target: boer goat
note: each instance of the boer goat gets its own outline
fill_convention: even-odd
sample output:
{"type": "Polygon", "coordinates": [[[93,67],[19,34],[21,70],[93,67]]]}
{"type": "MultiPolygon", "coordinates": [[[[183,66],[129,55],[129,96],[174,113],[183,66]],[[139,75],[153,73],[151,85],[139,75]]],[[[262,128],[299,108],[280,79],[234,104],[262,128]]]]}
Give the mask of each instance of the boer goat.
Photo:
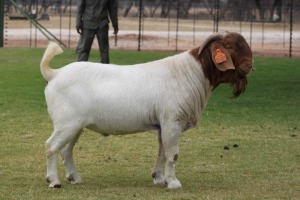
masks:
{"type": "Polygon", "coordinates": [[[167,184],[168,188],[180,188],[181,184],[175,175],[175,164],[178,158],[179,150],[179,138],[184,131],[193,127],[197,124],[199,117],[206,105],[212,91],[221,83],[229,83],[233,88],[233,96],[237,97],[244,92],[247,84],[246,75],[252,71],[252,51],[241,34],[226,32],[213,34],[205,40],[202,46],[174,56],[151,62],[127,66],[119,66],[111,64],[103,64],[87,62],[75,62],[58,69],[50,69],[49,64],[53,57],[63,51],[55,42],[50,42],[41,61],[40,68],[42,75],[48,83],[45,89],[45,94],[48,111],[53,121],[54,127],[54,132],[46,142],[47,172],[46,179],[52,188],[61,188],[61,183],[58,177],[57,166],[58,153],[61,152],[67,180],[74,184],[83,183],[75,168],[73,158],[73,148],[84,127],[105,135],[118,135],[141,132],[151,130],[158,130],[159,153],[152,174],[154,184],[167,184]]]}

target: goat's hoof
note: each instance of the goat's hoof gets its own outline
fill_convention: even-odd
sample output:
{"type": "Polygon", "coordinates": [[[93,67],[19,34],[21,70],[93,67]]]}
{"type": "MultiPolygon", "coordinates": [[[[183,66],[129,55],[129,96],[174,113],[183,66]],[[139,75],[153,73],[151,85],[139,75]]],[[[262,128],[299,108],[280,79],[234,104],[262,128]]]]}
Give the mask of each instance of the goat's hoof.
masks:
{"type": "Polygon", "coordinates": [[[78,175],[70,174],[72,175],[69,175],[66,177],[68,181],[72,184],[82,184],[83,182],[80,176],[78,175]]]}
{"type": "Polygon", "coordinates": [[[168,183],[168,188],[171,189],[177,189],[182,187],[182,186],[179,180],[175,179],[177,180],[173,180],[169,182],[168,183]]]}
{"type": "Polygon", "coordinates": [[[57,188],[55,189],[61,188],[61,184],[59,183],[55,183],[57,184],[51,184],[50,183],[49,188],[57,188]]]}
{"type": "Polygon", "coordinates": [[[74,185],[77,184],[82,184],[83,182],[81,179],[79,180],[69,182],[74,185]]]}
{"type": "Polygon", "coordinates": [[[53,181],[50,180],[52,179],[48,176],[47,175],[46,180],[49,184],[50,182],[49,187],[50,188],[61,188],[61,184],[59,180],[53,181]]]}
{"type": "Polygon", "coordinates": [[[154,178],[153,181],[154,185],[165,185],[166,183],[165,178],[163,177],[156,177],[158,178],[154,178]]]}
{"type": "Polygon", "coordinates": [[[61,188],[61,184],[56,184],[52,187],[50,188],[61,188]]]}
{"type": "Polygon", "coordinates": [[[165,177],[163,176],[162,172],[153,172],[152,175],[154,185],[165,185],[166,183],[165,177]]]}

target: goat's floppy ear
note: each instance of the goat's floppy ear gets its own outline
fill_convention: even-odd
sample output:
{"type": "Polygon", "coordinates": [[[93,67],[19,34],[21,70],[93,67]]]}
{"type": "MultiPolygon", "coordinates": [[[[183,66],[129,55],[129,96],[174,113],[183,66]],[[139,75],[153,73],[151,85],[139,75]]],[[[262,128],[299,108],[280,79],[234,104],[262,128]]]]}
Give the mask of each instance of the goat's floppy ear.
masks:
{"type": "Polygon", "coordinates": [[[223,47],[223,45],[217,42],[213,42],[215,43],[212,43],[210,49],[211,47],[212,59],[213,61],[218,70],[223,71],[225,71],[231,69],[235,69],[234,65],[231,58],[230,54],[227,50],[227,49],[223,47]]]}

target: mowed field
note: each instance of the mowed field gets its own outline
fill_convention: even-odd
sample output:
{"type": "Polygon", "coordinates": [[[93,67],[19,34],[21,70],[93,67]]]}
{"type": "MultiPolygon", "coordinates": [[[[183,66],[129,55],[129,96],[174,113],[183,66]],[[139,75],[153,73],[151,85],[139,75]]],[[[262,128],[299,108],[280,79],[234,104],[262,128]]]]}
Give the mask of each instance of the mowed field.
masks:
{"type": "MultiPolygon", "coordinates": [[[[180,153],[176,169],[177,176],[184,187],[177,190],[169,190],[165,187],[152,185],[151,170],[156,159],[158,145],[155,131],[141,134],[103,137],[99,134],[85,130],[74,150],[74,155],[77,168],[85,184],[80,185],[71,185],[65,179],[64,169],[60,158],[58,168],[62,185],[62,189],[49,189],[45,180],[46,170],[46,162],[44,144],[53,131],[52,123],[48,115],[43,91],[46,85],[39,71],[39,65],[44,49],[29,49],[5,48],[0,50],[0,190],[0,199],[142,199],[300,199],[300,58],[255,57],[255,71],[249,76],[247,91],[237,99],[230,98],[232,90],[228,85],[222,85],[214,91],[197,127],[183,133],[180,144],[180,153]]],[[[118,64],[133,64],[157,59],[172,55],[168,53],[111,51],[111,62],[118,64]]],[[[74,50],[67,50],[62,54],[54,59],[50,66],[57,68],[74,61],[76,57],[74,50]]],[[[99,62],[98,51],[92,51],[91,61],[99,62]]]]}

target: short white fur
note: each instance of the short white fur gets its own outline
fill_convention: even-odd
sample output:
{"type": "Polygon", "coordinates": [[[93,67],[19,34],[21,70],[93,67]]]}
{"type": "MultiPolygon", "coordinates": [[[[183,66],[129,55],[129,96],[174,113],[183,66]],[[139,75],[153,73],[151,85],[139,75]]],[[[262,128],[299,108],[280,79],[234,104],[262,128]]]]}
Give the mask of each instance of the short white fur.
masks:
{"type": "Polygon", "coordinates": [[[57,166],[57,155],[61,152],[66,172],[67,179],[74,185],[83,182],[75,168],[72,154],[73,148],[80,135],[83,128],[87,128],[105,135],[116,135],[141,132],[154,129],[158,130],[159,151],[157,160],[152,175],[154,184],[167,184],[169,188],[180,188],[181,184],[175,175],[175,165],[179,152],[179,139],[183,131],[195,126],[209,98],[212,88],[204,74],[200,63],[187,51],[180,54],[156,61],[142,64],[123,66],[85,62],[75,62],[58,69],[51,69],[48,64],[54,56],[62,52],[61,48],[55,42],[50,42],[47,48],[40,65],[42,75],[48,83],[45,90],[48,111],[53,121],[54,131],[50,138],[46,141],[47,173],[46,179],[50,183],[49,187],[61,187],[61,183],[58,177],[57,166]]]}

